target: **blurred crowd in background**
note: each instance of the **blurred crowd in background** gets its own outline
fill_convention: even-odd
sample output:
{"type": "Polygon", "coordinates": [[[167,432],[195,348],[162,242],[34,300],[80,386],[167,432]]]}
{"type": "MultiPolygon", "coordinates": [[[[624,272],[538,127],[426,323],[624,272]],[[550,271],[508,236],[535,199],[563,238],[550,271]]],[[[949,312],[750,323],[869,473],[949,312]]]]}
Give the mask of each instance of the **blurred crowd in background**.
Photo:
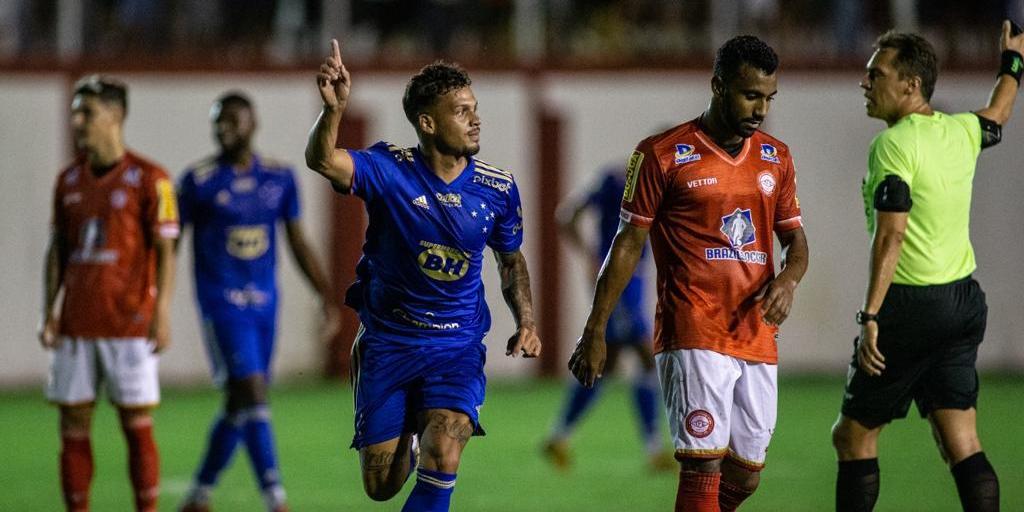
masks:
{"type": "Polygon", "coordinates": [[[319,62],[331,36],[340,38],[347,63],[415,64],[439,55],[473,65],[532,65],[580,67],[618,65],[693,66],[706,64],[720,42],[737,33],[755,33],[769,41],[786,61],[805,67],[860,62],[868,53],[873,37],[891,27],[923,33],[936,45],[944,67],[970,67],[995,61],[999,22],[1005,18],[1024,19],[1024,0],[423,0],[0,0],[0,65],[11,67],[71,63],[117,66],[128,63],[156,66],[167,64],[233,68],[248,66],[293,66],[319,62]]]}

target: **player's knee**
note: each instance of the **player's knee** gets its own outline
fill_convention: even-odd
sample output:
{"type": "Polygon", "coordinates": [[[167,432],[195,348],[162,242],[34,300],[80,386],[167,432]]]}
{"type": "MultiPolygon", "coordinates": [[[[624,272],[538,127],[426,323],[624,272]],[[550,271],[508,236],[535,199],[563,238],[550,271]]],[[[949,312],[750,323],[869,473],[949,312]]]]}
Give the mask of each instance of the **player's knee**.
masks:
{"type": "Polygon", "coordinates": [[[682,471],[690,471],[702,473],[717,473],[721,471],[722,458],[708,459],[689,457],[684,457],[679,460],[682,471]]]}
{"type": "Polygon", "coordinates": [[[400,491],[404,480],[399,480],[398,484],[394,484],[394,479],[389,479],[386,474],[376,473],[369,473],[363,472],[363,485],[366,495],[372,500],[381,502],[390,500],[400,491]]]}
{"type": "Polygon", "coordinates": [[[421,446],[421,461],[428,466],[446,473],[455,473],[459,465],[463,448],[472,435],[474,429],[472,421],[465,414],[435,412],[428,415],[421,446]]]}
{"type": "Polygon", "coordinates": [[[60,426],[62,434],[80,434],[78,435],[88,434],[90,429],[93,410],[92,406],[76,406],[74,407],[61,407],[60,422],[60,426]]]}
{"type": "Polygon", "coordinates": [[[152,416],[149,408],[119,408],[119,414],[122,426],[128,428],[140,427],[152,424],[152,416]]]}
{"type": "Polygon", "coordinates": [[[228,387],[228,392],[227,409],[232,412],[248,408],[266,403],[266,386],[263,374],[256,374],[242,379],[231,381],[228,387]]]}

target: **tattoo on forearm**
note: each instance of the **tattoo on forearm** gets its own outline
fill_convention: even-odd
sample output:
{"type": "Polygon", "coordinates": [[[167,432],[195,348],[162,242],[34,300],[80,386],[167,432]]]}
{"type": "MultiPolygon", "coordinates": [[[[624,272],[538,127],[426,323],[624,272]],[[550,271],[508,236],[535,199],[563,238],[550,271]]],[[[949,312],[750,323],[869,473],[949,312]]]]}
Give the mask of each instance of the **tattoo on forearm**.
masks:
{"type": "Polygon", "coordinates": [[[503,295],[513,314],[520,323],[532,323],[534,318],[529,273],[524,256],[520,252],[510,256],[500,255],[501,265],[500,269],[503,295]]]}

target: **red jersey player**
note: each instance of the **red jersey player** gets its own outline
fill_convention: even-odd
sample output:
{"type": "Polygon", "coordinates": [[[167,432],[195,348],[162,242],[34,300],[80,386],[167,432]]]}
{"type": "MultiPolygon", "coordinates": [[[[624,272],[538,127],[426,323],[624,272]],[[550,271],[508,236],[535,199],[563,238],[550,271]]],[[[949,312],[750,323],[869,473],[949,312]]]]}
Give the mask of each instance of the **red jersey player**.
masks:
{"type": "Polygon", "coordinates": [[[638,260],[648,233],[657,269],[658,304],[655,322],[655,353],[663,395],[681,469],[676,511],[732,511],[757,488],[776,417],[777,326],[789,315],[795,289],[806,269],[808,251],[795,190],[795,173],[787,146],[758,130],[777,91],[777,58],[772,48],[753,36],[739,36],[725,43],[716,54],[710,107],[698,118],[640,142],[628,163],[619,232],[600,273],[591,314],[568,366],[584,385],[592,385],[602,375],[606,351],[604,325],[638,260]],[[783,270],[775,276],[772,232],[778,236],[784,252],[783,270]]]}
{"type": "Polygon", "coordinates": [[[72,104],[71,121],[79,157],[59,175],[55,188],[51,237],[46,263],[44,320],[39,340],[53,353],[46,393],[48,399],[60,407],[61,456],[60,473],[67,510],[88,511],[88,495],[93,469],[90,435],[91,418],[100,385],[105,385],[110,399],[117,407],[128,446],[129,468],[138,511],[155,511],[159,477],[158,453],[153,437],[150,410],[159,400],[156,354],[169,342],[169,303],[174,272],[174,244],[179,228],[175,194],[165,170],[125,149],[122,134],[127,105],[126,86],[107,77],[90,76],[76,83],[72,104]],[[60,289],[65,293],[59,310],[56,304],[60,289]]]}

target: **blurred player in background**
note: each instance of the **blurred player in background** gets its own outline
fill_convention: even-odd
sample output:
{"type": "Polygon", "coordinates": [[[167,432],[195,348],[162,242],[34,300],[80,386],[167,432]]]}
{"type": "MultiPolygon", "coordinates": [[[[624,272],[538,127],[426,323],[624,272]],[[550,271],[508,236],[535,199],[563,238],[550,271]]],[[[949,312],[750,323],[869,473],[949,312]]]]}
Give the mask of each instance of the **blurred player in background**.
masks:
{"type": "MultiPolygon", "coordinates": [[[[613,372],[622,350],[633,350],[642,364],[631,386],[649,463],[652,469],[660,470],[676,467],[671,455],[663,450],[660,428],[661,419],[658,404],[659,385],[653,355],[649,346],[650,332],[644,308],[644,280],[638,271],[632,276],[612,314],[606,329],[608,348],[605,371],[613,372]]],[[[598,180],[584,195],[565,202],[558,210],[559,224],[566,239],[588,263],[592,276],[596,276],[602,260],[610,247],[618,229],[621,204],[625,183],[621,166],[612,166],[603,170],[598,180]],[[588,210],[597,214],[597,244],[589,245],[582,237],[580,225],[588,210]]],[[[565,405],[543,449],[545,454],[558,469],[566,470],[571,464],[569,444],[574,428],[593,403],[600,387],[600,380],[592,387],[584,387],[573,379],[570,384],[565,405]]]]}
{"type": "Polygon", "coordinates": [[[216,100],[210,113],[219,152],[188,169],[180,181],[179,196],[183,226],[193,226],[194,269],[196,290],[216,382],[226,391],[224,409],[211,427],[205,455],[181,510],[192,512],[209,510],[210,494],[222,470],[227,466],[239,442],[244,442],[268,511],[285,511],[285,496],[275,454],[268,401],[268,390],[277,318],[276,228],[279,221],[284,225],[289,247],[301,271],[318,294],[324,315],[325,336],[333,335],[340,318],[331,296],[328,281],[301,229],[299,195],[291,167],[256,153],[252,141],[258,124],[251,100],[241,92],[228,92],[216,100]]]}
{"type": "Polygon", "coordinates": [[[111,78],[93,75],[76,82],[71,108],[71,122],[78,158],[56,179],[50,241],[46,259],[44,320],[39,338],[45,348],[53,351],[46,397],[60,407],[60,472],[65,503],[69,511],[86,511],[93,472],[93,458],[90,435],[93,412],[101,385],[106,387],[111,402],[117,407],[128,448],[129,470],[137,511],[156,511],[159,488],[159,457],[153,433],[152,409],[159,403],[158,353],[167,347],[170,340],[169,304],[174,278],[174,240],[180,231],[173,187],[164,169],[125,148],[123,130],[127,109],[127,86],[111,78]],[[63,301],[58,310],[57,297],[63,289],[63,301]]]}
{"type": "Polygon", "coordinates": [[[324,107],[309,136],[306,152],[307,166],[327,178],[338,192],[354,194],[365,201],[369,219],[363,256],[357,267],[357,281],[347,292],[346,303],[357,311],[362,323],[352,354],[356,414],[353,447],[359,449],[364,487],[371,499],[383,501],[395,496],[415,467],[418,479],[404,506],[405,511],[448,511],[462,452],[472,434],[484,434],[478,418],[485,390],[483,337],[491,326],[481,276],[487,246],[493,250],[500,271],[502,291],[518,330],[508,341],[506,355],[536,357],[542,348],[535,327],[527,263],[520,249],[523,238],[523,219],[518,189],[511,174],[472,157],[479,151],[480,121],[470,79],[463,69],[442,61],[426,66],[407,83],[402,106],[419,139],[418,147],[400,148],[381,141],[365,150],[336,149],[339,123],[348,102],[351,83],[336,41],[332,41],[332,54],[324,60],[316,79],[324,107]],[[416,469],[414,435],[419,437],[421,456],[416,469]]]}
{"type": "Polygon", "coordinates": [[[869,280],[863,305],[855,318],[861,329],[850,365],[840,416],[831,433],[839,461],[835,504],[838,511],[871,511],[874,507],[880,488],[877,441],[882,428],[894,419],[906,417],[912,400],[930,423],[941,454],[951,469],[964,511],[994,511],[999,509],[999,481],[981,446],[976,429],[976,405],[979,388],[975,362],[988,317],[984,293],[971,275],[977,266],[969,237],[972,184],[979,153],[1001,141],[1001,127],[1009,120],[1024,68],[1024,35],[1011,35],[1011,24],[1005,21],[1000,40],[1002,66],[987,106],[979,111],[950,115],[934,110],[930,103],[939,68],[933,47],[915,34],[888,32],[878,39],[861,82],[868,116],[885,121],[888,127],[873,139],[868,156],[868,172],[862,187],[868,231],[872,234],[869,280]]]}
{"type": "Polygon", "coordinates": [[[713,94],[707,110],[698,118],[641,141],[628,162],[619,229],[598,279],[593,306],[585,328],[568,366],[580,382],[591,387],[603,374],[606,361],[606,326],[619,296],[634,272],[649,232],[657,270],[658,306],[655,322],[655,353],[665,404],[681,470],[675,510],[690,511],[732,511],[757,488],[776,419],[778,325],[787,318],[796,288],[807,268],[808,250],[796,194],[795,173],[790,152],[783,143],[758,130],[777,91],[777,55],[766,43],[752,36],[740,36],[727,41],[717,52],[711,84],[713,94]],[[784,259],[781,273],[774,275],[772,232],[780,239],[784,259]]]}

